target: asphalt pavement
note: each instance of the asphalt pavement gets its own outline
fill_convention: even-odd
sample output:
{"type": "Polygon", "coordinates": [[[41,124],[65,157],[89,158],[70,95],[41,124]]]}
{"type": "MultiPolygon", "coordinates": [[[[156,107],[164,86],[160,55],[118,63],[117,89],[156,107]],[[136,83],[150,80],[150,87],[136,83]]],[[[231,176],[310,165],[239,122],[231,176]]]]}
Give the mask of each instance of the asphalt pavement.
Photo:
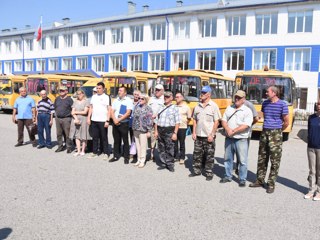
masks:
{"type": "MultiPolygon", "coordinates": [[[[156,163],[150,162],[141,170],[131,164],[125,165],[123,159],[113,163],[104,160],[100,157],[93,159],[74,156],[65,152],[55,153],[53,149],[37,149],[28,144],[21,147],[14,147],[17,140],[17,126],[11,122],[11,115],[0,113],[0,144],[1,148],[0,169],[0,239],[131,239],[294,239],[318,239],[320,235],[320,202],[303,199],[304,194],[308,191],[307,186],[308,167],[307,162],[306,126],[295,126],[287,141],[283,145],[283,155],[278,179],[274,194],[267,194],[265,189],[240,188],[235,174],[233,182],[222,184],[218,182],[224,175],[223,159],[224,151],[224,137],[218,133],[216,144],[216,160],[214,168],[214,177],[212,181],[206,181],[204,176],[189,178],[193,147],[191,136],[187,136],[187,153],[188,159],[184,165],[176,164],[174,173],[164,170],[158,171],[156,163]]],[[[259,140],[254,139],[250,142],[248,184],[255,180],[259,140]]],[[[53,140],[56,144],[55,124],[52,129],[53,140]]],[[[112,144],[111,128],[109,138],[112,144]]]]}

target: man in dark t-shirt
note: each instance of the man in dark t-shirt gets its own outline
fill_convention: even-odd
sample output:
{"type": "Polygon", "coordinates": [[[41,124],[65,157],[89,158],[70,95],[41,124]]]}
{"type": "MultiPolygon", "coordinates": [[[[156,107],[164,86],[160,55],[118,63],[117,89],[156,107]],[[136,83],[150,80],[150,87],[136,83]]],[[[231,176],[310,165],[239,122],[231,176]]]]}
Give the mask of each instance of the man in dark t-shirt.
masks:
{"type": "Polygon", "coordinates": [[[69,137],[70,127],[72,118],[71,113],[72,109],[73,101],[67,94],[67,87],[65,86],[61,86],[59,90],[59,97],[57,97],[54,103],[56,124],[57,139],[58,143],[58,147],[55,152],[60,152],[65,150],[65,147],[67,148],[67,153],[71,153],[72,151],[72,142],[70,138],[69,137]],[[63,135],[65,138],[65,146],[63,144],[63,135]]]}

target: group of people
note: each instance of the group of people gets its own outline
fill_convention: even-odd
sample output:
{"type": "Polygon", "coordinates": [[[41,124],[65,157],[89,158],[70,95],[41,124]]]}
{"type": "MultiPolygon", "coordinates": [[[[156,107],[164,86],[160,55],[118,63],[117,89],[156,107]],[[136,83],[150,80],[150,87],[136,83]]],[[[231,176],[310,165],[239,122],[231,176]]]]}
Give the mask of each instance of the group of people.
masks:
{"type": "MultiPolygon", "coordinates": [[[[252,125],[258,121],[258,115],[252,103],[246,100],[246,93],[239,89],[234,96],[234,103],[228,106],[222,117],[217,105],[211,98],[211,86],[205,86],[201,89],[200,100],[192,111],[185,102],[183,94],[178,91],[174,96],[172,92],[164,90],[164,86],[158,83],[155,87],[155,94],[151,97],[137,90],[134,91],[134,99],[128,98],[125,86],[119,87],[118,96],[112,103],[110,97],[105,94],[105,84],[100,81],[94,89],[95,93],[89,102],[81,88],[76,93],[77,97],[74,101],[67,95],[67,87],[60,87],[59,94],[54,103],[48,98],[45,89],[40,92],[41,99],[36,106],[34,100],[28,96],[24,87],[20,88],[20,96],[15,102],[12,121],[18,124],[18,142],[15,146],[23,146],[23,130],[26,125],[33,146],[39,148],[52,148],[50,129],[52,125],[54,113],[56,123],[58,147],[55,151],[60,152],[67,149],[67,153],[72,153],[73,139],[76,143],[76,151],[73,156],[83,156],[87,147],[87,141],[92,139],[92,152],[87,158],[94,158],[101,154],[104,160],[111,162],[117,161],[123,156],[125,165],[129,163],[131,148],[135,148],[137,154],[135,166],[142,169],[145,165],[147,158],[148,139],[150,139],[150,159],[154,159],[154,153],[157,142],[160,162],[158,170],[166,169],[171,172],[175,171],[174,166],[176,161],[184,165],[185,157],[185,141],[188,130],[189,121],[193,121],[192,138],[194,142],[194,147],[191,177],[201,176],[203,171],[207,181],[212,180],[214,163],[216,133],[220,122],[223,128],[225,137],[225,153],[224,158],[225,174],[220,183],[227,183],[233,181],[234,155],[237,159],[236,172],[239,178],[239,187],[246,187],[248,154],[252,125]],[[108,126],[112,124],[112,134],[114,139],[113,158],[109,159],[110,155],[108,136],[108,126]],[[38,144],[30,129],[31,124],[38,124],[38,144]],[[175,98],[176,104],[172,104],[175,98]],[[131,147],[129,143],[131,137],[131,147]]],[[[277,87],[269,86],[266,93],[269,98],[263,102],[261,111],[265,117],[259,145],[256,181],[248,185],[253,188],[266,187],[266,193],[274,193],[282,154],[282,131],[287,128],[289,123],[288,108],[287,104],[279,98],[279,91],[277,87]],[[267,182],[265,181],[269,160],[271,164],[270,172],[267,182]]],[[[304,197],[320,201],[320,102],[319,100],[317,112],[310,117],[308,123],[308,132],[309,186],[309,191],[304,197]]]]}

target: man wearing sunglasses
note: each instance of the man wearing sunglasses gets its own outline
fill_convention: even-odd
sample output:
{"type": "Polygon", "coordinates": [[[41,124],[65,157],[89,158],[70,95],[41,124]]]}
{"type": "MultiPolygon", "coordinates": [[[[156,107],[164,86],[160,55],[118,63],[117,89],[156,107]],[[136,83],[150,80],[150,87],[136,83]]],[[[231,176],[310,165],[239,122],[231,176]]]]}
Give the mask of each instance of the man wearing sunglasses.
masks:
{"type": "Polygon", "coordinates": [[[214,157],[215,151],[215,145],[216,131],[219,124],[219,120],[221,117],[219,109],[216,103],[211,100],[211,89],[209,85],[202,87],[200,98],[200,103],[194,108],[193,119],[193,132],[192,137],[195,142],[194,144],[193,163],[193,172],[188,177],[193,177],[201,175],[201,169],[204,155],[206,156],[204,160],[205,164],[206,180],[208,181],[212,180],[213,176],[214,157]]]}
{"type": "MultiPolygon", "coordinates": [[[[151,108],[153,112],[153,119],[155,120],[159,111],[159,109],[163,107],[164,105],[164,99],[163,95],[164,93],[164,89],[163,85],[159,84],[158,83],[155,87],[155,91],[154,96],[151,97],[148,104],[151,108]]],[[[151,142],[151,155],[150,160],[154,160],[154,150],[156,143],[155,133],[154,128],[153,128],[151,132],[151,138],[150,136],[151,142]]]]}
{"type": "Polygon", "coordinates": [[[67,87],[65,86],[60,86],[59,92],[59,96],[56,99],[54,103],[55,112],[56,128],[57,139],[58,143],[58,147],[55,152],[60,152],[65,150],[66,145],[67,150],[67,154],[72,152],[72,141],[69,137],[70,128],[72,119],[71,114],[72,109],[73,101],[70,96],[67,95],[68,91],[67,87]],[[63,145],[63,138],[64,136],[65,145],[63,145]]]}
{"type": "Polygon", "coordinates": [[[176,105],[172,105],[173,96],[172,92],[166,91],[164,94],[164,107],[160,108],[156,119],[155,130],[155,136],[158,140],[158,147],[161,165],[157,170],[161,170],[167,168],[170,172],[174,172],[174,149],[175,143],[174,143],[177,139],[177,135],[179,127],[181,121],[179,111],[176,105]]]}

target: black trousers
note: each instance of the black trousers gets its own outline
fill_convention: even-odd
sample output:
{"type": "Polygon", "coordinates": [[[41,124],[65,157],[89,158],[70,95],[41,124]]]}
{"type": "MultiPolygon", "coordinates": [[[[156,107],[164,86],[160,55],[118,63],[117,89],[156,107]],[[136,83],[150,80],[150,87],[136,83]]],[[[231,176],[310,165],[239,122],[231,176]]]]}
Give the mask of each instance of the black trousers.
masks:
{"type": "Polygon", "coordinates": [[[92,142],[93,146],[93,153],[96,154],[98,153],[99,145],[101,146],[100,148],[100,152],[105,154],[110,155],[108,145],[108,128],[104,128],[105,122],[101,122],[91,121],[92,138],[93,138],[92,142]]]}
{"type": "Polygon", "coordinates": [[[123,147],[123,155],[125,159],[129,159],[129,122],[125,122],[127,123],[120,123],[120,125],[113,125],[113,129],[114,147],[114,158],[119,159],[121,156],[121,142],[123,141],[124,146],[123,147]]]}
{"type": "Polygon", "coordinates": [[[174,156],[175,159],[185,159],[185,145],[186,133],[187,129],[179,129],[177,135],[177,141],[175,141],[174,156]]]}

